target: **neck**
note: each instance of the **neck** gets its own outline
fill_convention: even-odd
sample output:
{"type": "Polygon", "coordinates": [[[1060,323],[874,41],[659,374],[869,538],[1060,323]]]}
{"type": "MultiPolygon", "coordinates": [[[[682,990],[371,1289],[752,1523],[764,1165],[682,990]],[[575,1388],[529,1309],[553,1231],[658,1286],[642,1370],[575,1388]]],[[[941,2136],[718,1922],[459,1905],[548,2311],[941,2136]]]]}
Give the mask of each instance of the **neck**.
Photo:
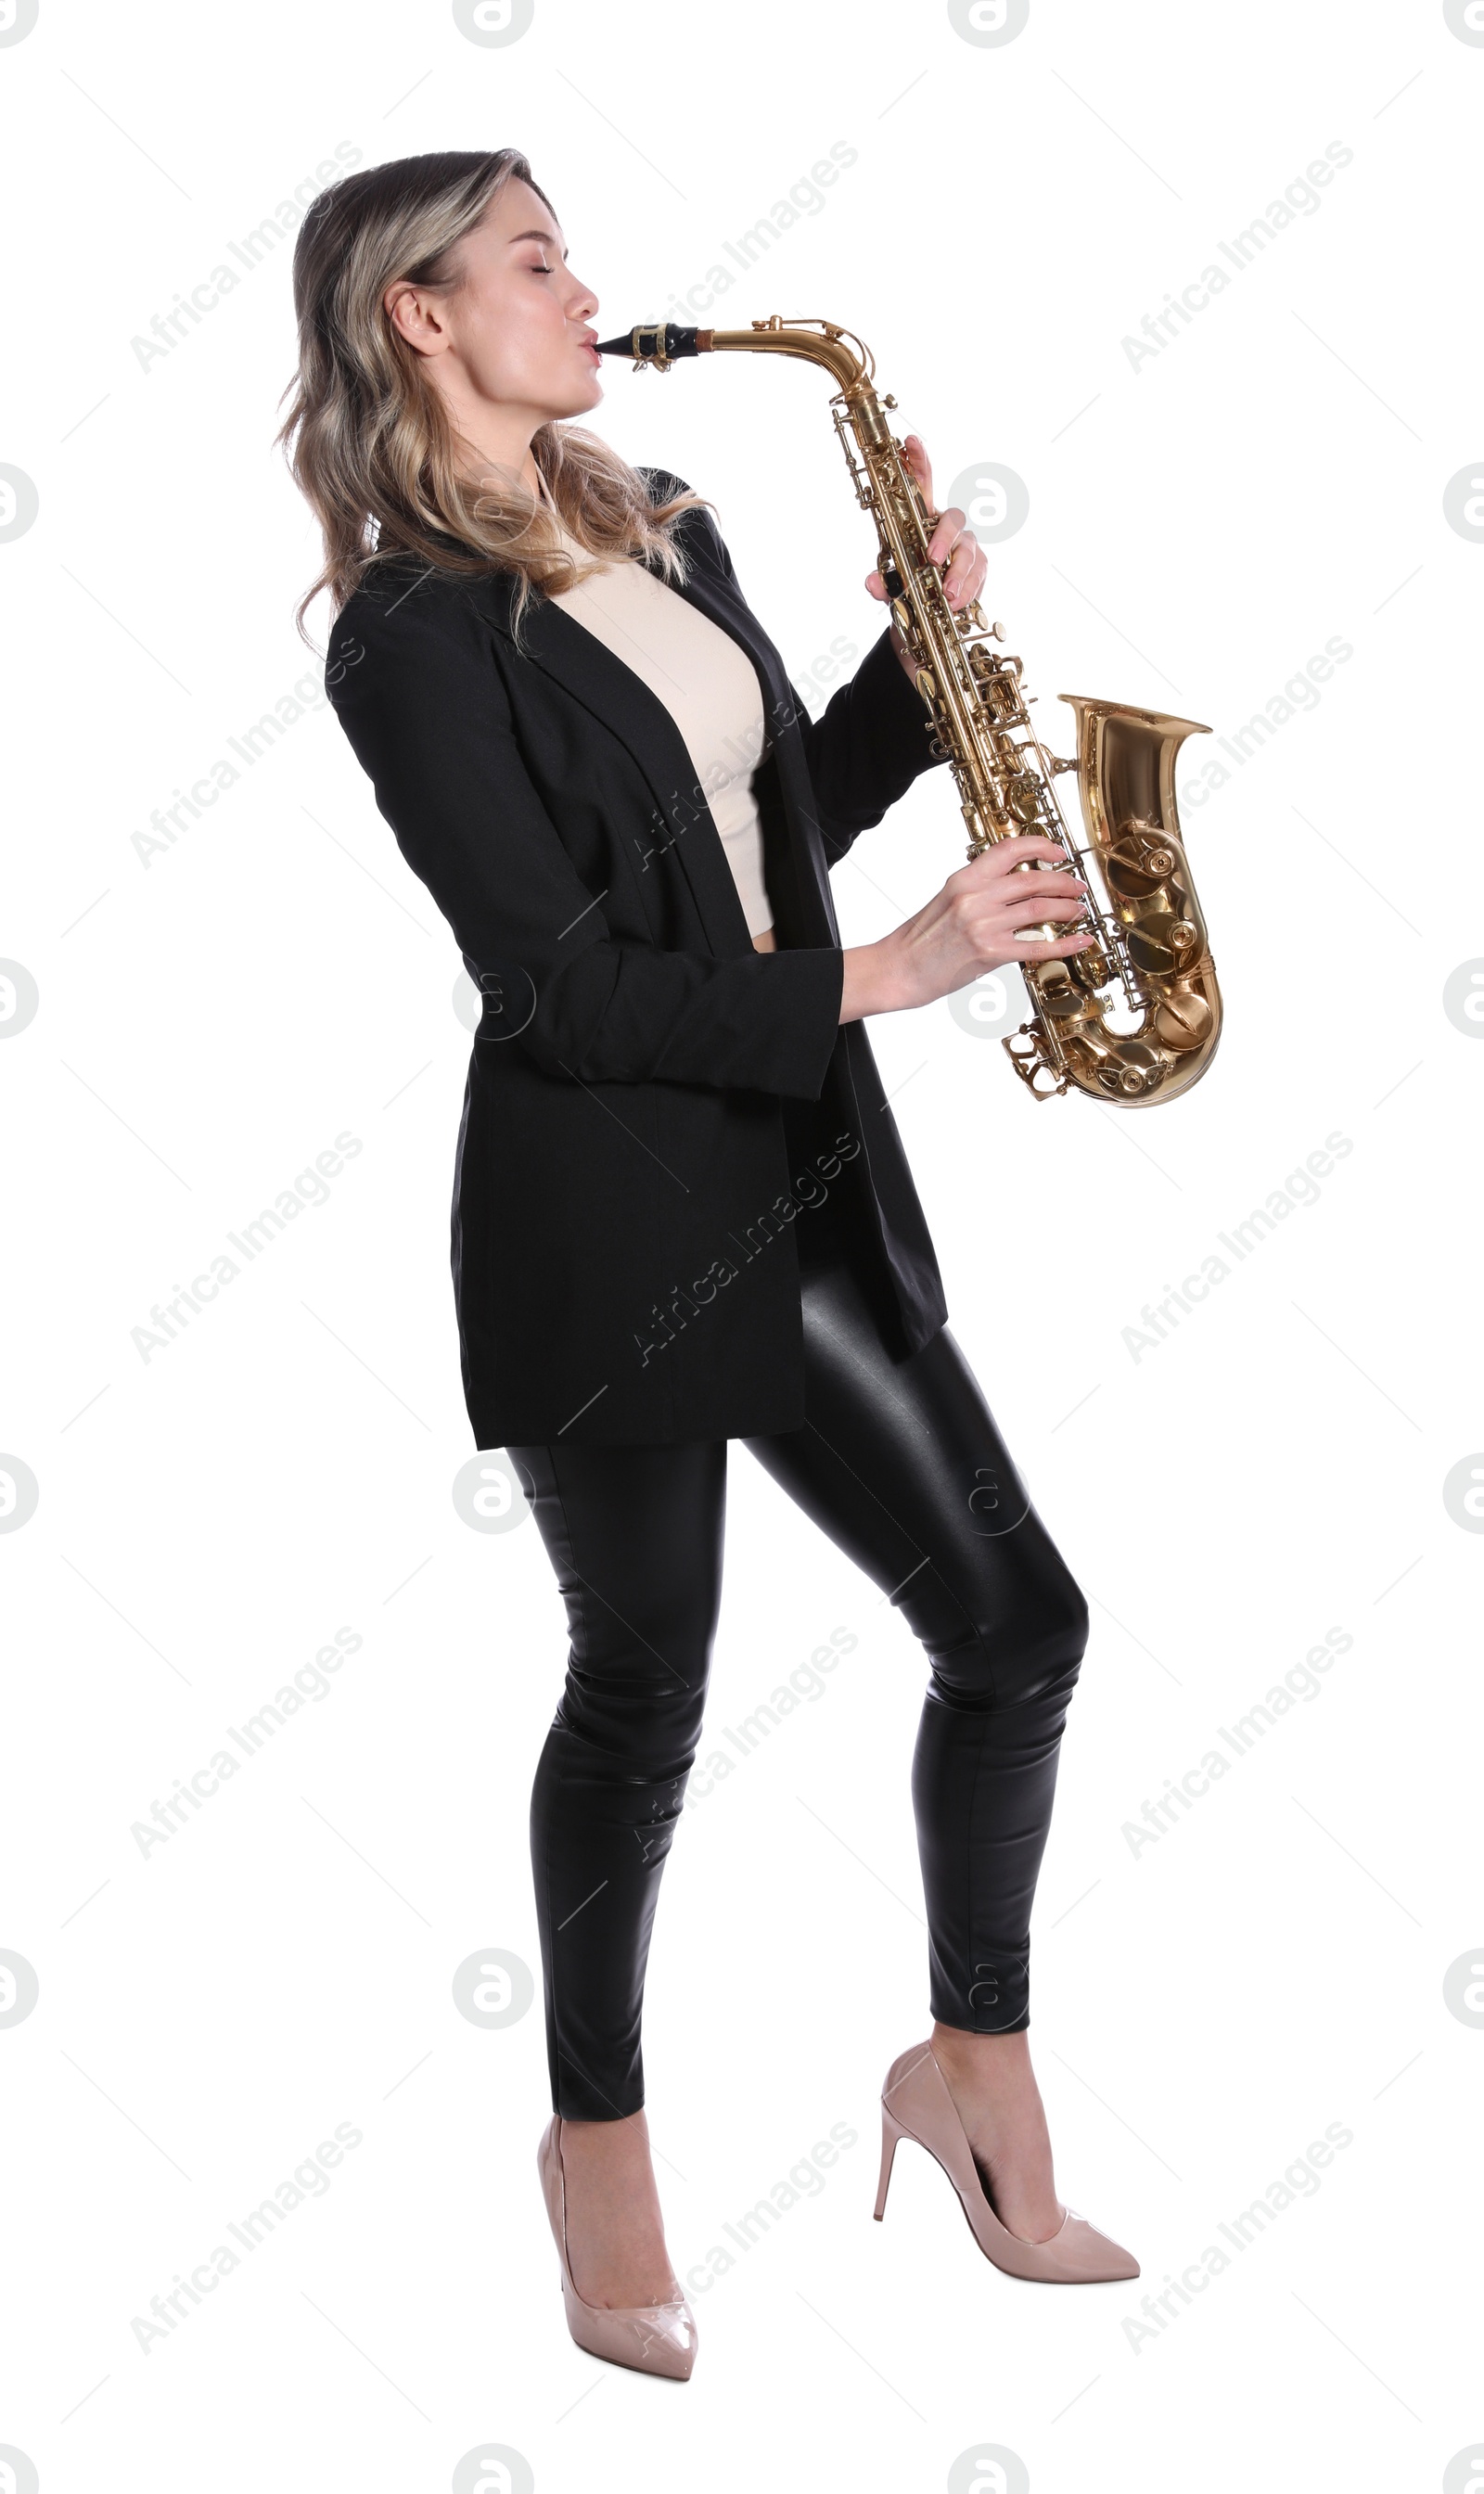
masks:
{"type": "Polygon", "coordinates": [[[512,476],[537,500],[544,500],[543,483],[531,447],[531,432],[524,431],[496,442],[460,432],[459,436],[460,463],[467,473],[477,481],[493,471],[504,477],[512,476]]]}

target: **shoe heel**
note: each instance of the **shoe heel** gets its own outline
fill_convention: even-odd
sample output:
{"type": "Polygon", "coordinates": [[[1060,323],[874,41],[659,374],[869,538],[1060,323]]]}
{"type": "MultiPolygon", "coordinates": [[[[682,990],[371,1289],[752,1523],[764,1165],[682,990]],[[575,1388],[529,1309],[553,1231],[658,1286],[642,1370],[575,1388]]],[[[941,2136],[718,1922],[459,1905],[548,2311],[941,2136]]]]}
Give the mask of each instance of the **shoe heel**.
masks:
{"type": "Polygon", "coordinates": [[[993,2207],[947,2080],[928,2043],[910,2048],[890,2065],[882,2091],[883,2151],[875,2216],[882,2217],[897,2140],[909,2136],[940,2166],[956,2194],[981,2252],[997,2267],[1013,2277],[1049,2283],[1104,2283],[1136,2278],[1140,2266],[1131,2253],[1068,2207],[1055,2234],[1042,2240],[1026,2240],[1007,2231],[993,2207]],[[889,2099],[899,2104],[910,2121],[899,2119],[889,2108],[889,2099]]]}
{"type": "Polygon", "coordinates": [[[882,2154],[877,2196],[873,2213],[874,2218],[879,2221],[883,2218],[896,2146],[904,2133],[883,2103],[882,2112],[883,2134],[882,2154]]]}

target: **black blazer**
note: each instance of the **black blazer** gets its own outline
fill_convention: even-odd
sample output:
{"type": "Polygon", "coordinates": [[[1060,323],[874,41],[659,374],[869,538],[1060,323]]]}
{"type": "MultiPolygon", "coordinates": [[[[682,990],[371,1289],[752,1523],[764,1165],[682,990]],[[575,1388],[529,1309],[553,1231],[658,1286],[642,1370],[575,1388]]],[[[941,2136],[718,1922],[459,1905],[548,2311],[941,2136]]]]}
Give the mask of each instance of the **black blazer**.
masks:
{"type": "MultiPolygon", "coordinates": [[[[508,571],[469,582],[398,558],[350,596],[329,635],[325,688],[403,853],[447,918],[485,1004],[469,1065],[454,1174],[452,1260],[465,1396],[478,1448],[532,1443],[661,1443],[770,1433],[803,1425],[802,1322],[795,1222],[831,1194],[889,1275],[904,1351],[920,1348],[947,1318],[939,1266],[863,1023],[837,1023],[844,965],[827,870],[931,762],[925,708],[883,633],[814,722],[742,593],[710,511],[693,507],[676,525],[691,564],[681,594],[742,645],[758,672],[772,749],[754,776],[778,951],[756,952],[715,825],[674,717],[648,686],[570,616],[536,593],[512,641],[508,571]]],[[[666,471],[643,471],[655,502],[684,487],[666,471]]]]}

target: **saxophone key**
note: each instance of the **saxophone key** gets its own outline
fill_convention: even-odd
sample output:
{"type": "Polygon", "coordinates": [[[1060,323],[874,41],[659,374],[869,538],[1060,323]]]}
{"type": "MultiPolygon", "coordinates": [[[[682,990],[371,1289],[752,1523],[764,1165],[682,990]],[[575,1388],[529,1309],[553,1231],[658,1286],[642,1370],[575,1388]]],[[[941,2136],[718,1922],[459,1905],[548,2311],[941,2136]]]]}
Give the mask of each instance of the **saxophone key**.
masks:
{"type": "MultiPolygon", "coordinates": [[[[1004,1047],[1022,1083],[1039,1099],[1076,1090],[1099,1103],[1137,1105],[1183,1095],[1209,1064],[1221,1030],[1222,1005],[1180,829],[1172,779],[1183,739],[1211,729],[1166,712],[1064,693],[1075,719],[1075,759],[1047,755],[1036,729],[1019,655],[1006,649],[1007,626],[977,598],[954,614],[943,587],[947,567],[927,558],[933,519],[890,419],[896,401],[874,390],[874,358],[855,333],[822,319],[787,321],[778,313],[747,328],[689,330],[650,322],[611,345],[663,370],[679,355],[759,348],[803,357],[824,368],[836,387],[830,411],[859,505],[872,516],[881,577],[900,651],[923,702],[923,725],[932,759],[953,765],[970,859],[1016,834],[1040,833],[1063,851],[1067,866],[1097,863],[1099,898],[1084,899],[1077,918],[1024,929],[1054,940],[1083,931],[1083,950],[1054,961],[1021,965],[1033,1016],[1004,1047]],[[1075,772],[1089,847],[1075,846],[1054,784],[1065,772],[1075,772]]],[[[1039,904],[1025,885],[1020,900],[1028,918],[1039,904]]]]}
{"type": "Polygon", "coordinates": [[[1154,1017],[1154,1030],[1161,1042],[1174,1053],[1181,1054],[1201,1047],[1211,1031],[1214,1018],[1209,1000],[1194,989],[1177,987],[1160,1001],[1154,1017]]]}

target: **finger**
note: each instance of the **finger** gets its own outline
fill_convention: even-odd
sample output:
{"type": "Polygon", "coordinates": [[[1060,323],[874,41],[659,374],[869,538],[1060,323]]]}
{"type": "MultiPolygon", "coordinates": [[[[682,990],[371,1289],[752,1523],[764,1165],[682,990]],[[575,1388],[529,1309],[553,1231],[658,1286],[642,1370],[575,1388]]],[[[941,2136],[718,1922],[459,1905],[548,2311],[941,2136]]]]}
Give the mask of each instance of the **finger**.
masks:
{"type": "Polygon", "coordinates": [[[1076,876],[1066,874],[1037,875],[1033,888],[1026,892],[1019,877],[997,897],[997,903],[1005,912],[1027,924],[1048,907],[1052,899],[1070,899],[1079,906],[1085,906],[1088,895],[1087,888],[1076,876]]]}
{"type": "Polygon", "coordinates": [[[992,843],[988,852],[997,862],[1003,873],[1018,883],[1032,877],[1037,890],[1064,873],[1084,879],[1081,863],[1053,840],[1037,839],[1036,846],[1044,854],[1028,857],[1029,840],[1020,835],[992,843]]]}
{"type": "Polygon", "coordinates": [[[1003,913],[1015,932],[1029,931],[1044,922],[1073,922],[1084,916],[1085,902],[1076,895],[1058,896],[1049,894],[1044,897],[1038,896],[1034,906],[1024,905],[1017,901],[1008,903],[1003,913]]]}
{"type": "Polygon", "coordinates": [[[1087,948],[1095,939],[1091,933],[1079,933],[1070,937],[1045,942],[1032,942],[1022,943],[1017,940],[1013,958],[1028,961],[1057,958],[1087,948]]]}
{"type": "Polygon", "coordinates": [[[1032,889],[1026,890],[1022,879],[1008,883],[1003,879],[991,885],[977,877],[959,897],[975,903],[968,914],[976,918],[988,909],[1004,923],[1031,924],[1042,915],[1049,913],[1051,901],[1068,902],[1084,911],[1091,911],[1095,905],[1089,889],[1072,875],[1038,876],[1032,889]]]}
{"type": "Polygon", "coordinates": [[[918,482],[928,510],[932,509],[931,468],[927,453],[920,437],[909,433],[904,439],[904,450],[911,470],[918,482]]]}
{"type": "Polygon", "coordinates": [[[908,466],[927,498],[927,509],[933,509],[933,463],[927,457],[927,447],[920,434],[909,434],[903,441],[903,448],[908,456],[908,466]]]}
{"type": "MultiPolygon", "coordinates": [[[[995,879],[1015,891],[1027,890],[1038,897],[1042,892],[1072,888],[1088,888],[1080,867],[1061,855],[1054,861],[1038,861],[1027,867],[1007,854],[1012,844],[1008,841],[993,844],[962,871],[971,872],[986,861],[992,866],[995,879]]],[[[982,873],[975,876],[981,884],[985,878],[982,873]]]]}
{"type": "Polygon", "coordinates": [[[1036,855],[1047,856],[1065,864],[1069,858],[1065,846],[1048,835],[1035,834],[1011,834],[995,844],[993,854],[1014,861],[1036,855]]]}
{"type": "Polygon", "coordinates": [[[885,599],[888,593],[880,571],[876,568],[866,576],[864,585],[871,595],[878,599],[885,599]]]}
{"type": "Polygon", "coordinates": [[[928,542],[928,559],[936,563],[944,562],[966,532],[966,513],[957,506],[953,506],[938,515],[928,542]]]}
{"type": "Polygon", "coordinates": [[[957,541],[944,578],[945,593],[951,605],[958,609],[967,604],[977,593],[983,577],[976,541],[966,534],[957,541]]]}
{"type": "Polygon", "coordinates": [[[998,872],[1007,872],[1017,866],[1039,858],[1049,862],[1059,868],[1080,874],[1080,868],[1068,856],[1066,848],[1047,835],[1009,835],[987,845],[963,872],[991,863],[998,872]]]}

